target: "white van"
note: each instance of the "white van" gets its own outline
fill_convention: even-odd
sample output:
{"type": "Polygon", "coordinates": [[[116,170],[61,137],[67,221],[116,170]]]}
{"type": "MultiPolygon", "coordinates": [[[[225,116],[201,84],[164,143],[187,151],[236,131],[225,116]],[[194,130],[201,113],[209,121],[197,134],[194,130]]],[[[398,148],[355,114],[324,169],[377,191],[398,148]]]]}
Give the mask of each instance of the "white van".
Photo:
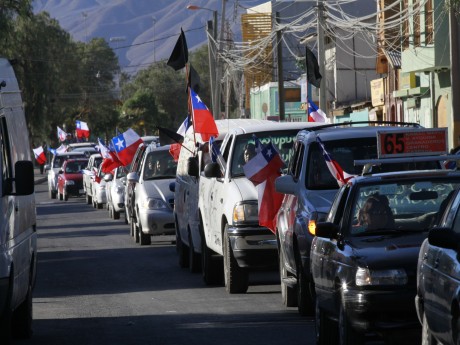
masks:
{"type": "Polygon", "coordinates": [[[26,123],[21,96],[17,81],[12,67],[7,59],[0,58],[0,170],[1,174],[0,195],[0,341],[2,345],[11,343],[11,333],[17,337],[26,338],[30,337],[32,333],[32,292],[35,281],[37,253],[36,216],[35,203],[33,167],[26,123]]]}
{"type": "MultiPolygon", "coordinates": [[[[179,264],[182,268],[189,266],[191,272],[196,272],[200,270],[201,239],[199,225],[200,222],[198,210],[198,183],[205,164],[210,157],[207,152],[204,156],[200,146],[203,142],[200,134],[195,134],[191,126],[185,136],[180,153],[176,175],[175,192],[175,206],[174,213],[176,225],[176,245],[179,256],[179,264]]],[[[216,120],[216,125],[219,132],[216,142],[220,143],[230,128],[241,127],[253,125],[261,125],[271,122],[266,120],[242,119],[230,119],[226,120],[216,120]]],[[[208,144],[201,147],[207,149],[208,144]]]]}

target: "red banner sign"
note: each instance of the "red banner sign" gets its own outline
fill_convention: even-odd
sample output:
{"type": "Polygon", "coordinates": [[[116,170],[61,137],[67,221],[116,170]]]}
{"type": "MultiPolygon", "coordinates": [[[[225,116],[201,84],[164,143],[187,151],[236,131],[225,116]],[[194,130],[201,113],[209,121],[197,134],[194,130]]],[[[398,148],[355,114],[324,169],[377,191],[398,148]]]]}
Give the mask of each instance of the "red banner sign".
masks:
{"type": "Polygon", "coordinates": [[[447,134],[447,128],[439,128],[437,129],[413,129],[393,131],[385,130],[379,131],[377,134],[378,154],[379,158],[402,157],[412,156],[435,155],[446,154],[448,149],[447,134]]]}

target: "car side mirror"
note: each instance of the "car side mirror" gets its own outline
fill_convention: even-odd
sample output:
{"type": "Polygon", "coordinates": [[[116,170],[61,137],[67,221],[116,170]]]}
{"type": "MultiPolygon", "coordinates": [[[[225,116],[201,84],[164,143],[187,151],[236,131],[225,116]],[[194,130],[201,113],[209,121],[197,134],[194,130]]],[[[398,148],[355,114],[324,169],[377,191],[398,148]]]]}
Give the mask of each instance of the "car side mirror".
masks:
{"type": "Polygon", "coordinates": [[[314,235],[318,237],[325,238],[334,239],[332,238],[337,238],[338,231],[338,227],[336,224],[329,222],[321,222],[316,224],[316,227],[314,231],[314,235]]]}
{"type": "Polygon", "coordinates": [[[49,164],[45,164],[44,167],[44,171],[50,170],[50,165],[49,164]]]}
{"type": "Polygon", "coordinates": [[[198,177],[199,175],[199,169],[198,158],[196,157],[189,157],[187,162],[188,174],[189,176],[198,177]]]}
{"type": "Polygon", "coordinates": [[[275,188],[276,192],[284,194],[292,194],[294,195],[297,191],[298,188],[292,176],[288,174],[289,175],[284,175],[279,177],[275,179],[275,188]]]}
{"type": "Polygon", "coordinates": [[[207,164],[204,169],[204,173],[205,177],[210,178],[217,178],[222,177],[222,172],[221,172],[219,164],[215,162],[214,162],[207,164]]]}
{"type": "Polygon", "coordinates": [[[63,174],[63,170],[61,168],[58,172],[58,174],[63,174]]]}
{"type": "Polygon", "coordinates": [[[174,193],[175,191],[175,184],[176,184],[175,182],[171,182],[169,185],[169,190],[174,193]]]}
{"type": "Polygon", "coordinates": [[[127,175],[127,181],[131,183],[138,183],[139,181],[139,177],[137,173],[136,172],[132,172],[127,175]]]}
{"type": "Polygon", "coordinates": [[[105,180],[103,181],[109,182],[113,180],[113,175],[109,173],[105,175],[103,179],[105,180]]]}
{"type": "Polygon", "coordinates": [[[451,249],[455,250],[459,249],[460,235],[448,228],[433,228],[428,235],[428,240],[429,244],[435,246],[447,249],[451,249]]]}
{"type": "Polygon", "coordinates": [[[15,179],[14,177],[16,191],[15,195],[30,195],[34,193],[34,178],[33,163],[30,161],[17,161],[15,165],[15,179]]]}

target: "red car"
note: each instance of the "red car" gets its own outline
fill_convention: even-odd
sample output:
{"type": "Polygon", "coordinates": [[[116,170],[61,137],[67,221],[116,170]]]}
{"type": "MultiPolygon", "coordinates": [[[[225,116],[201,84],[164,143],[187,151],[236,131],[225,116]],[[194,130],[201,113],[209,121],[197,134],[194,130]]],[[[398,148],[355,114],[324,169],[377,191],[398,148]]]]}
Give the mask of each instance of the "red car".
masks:
{"type": "Polygon", "coordinates": [[[62,165],[61,169],[59,170],[57,191],[59,200],[63,200],[67,201],[70,195],[75,196],[80,196],[84,194],[83,183],[83,169],[85,169],[88,163],[88,159],[67,159],[62,165]]]}

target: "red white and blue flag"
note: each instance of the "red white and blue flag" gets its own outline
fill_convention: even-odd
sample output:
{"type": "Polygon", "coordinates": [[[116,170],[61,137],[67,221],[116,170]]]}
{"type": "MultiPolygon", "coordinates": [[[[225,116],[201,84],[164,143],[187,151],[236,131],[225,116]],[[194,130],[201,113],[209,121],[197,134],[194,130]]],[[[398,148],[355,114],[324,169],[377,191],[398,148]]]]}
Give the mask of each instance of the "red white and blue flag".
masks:
{"type": "Polygon", "coordinates": [[[119,160],[124,167],[130,164],[134,156],[139,145],[143,142],[141,137],[133,130],[130,127],[127,131],[113,138],[112,141],[116,154],[119,160]]]}
{"type": "Polygon", "coordinates": [[[194,129],[195,133],[201,134],[202,140],[205,142],[209,141],[211,136],[217,137],[219,133],[218,132],[216,124],[213,115],[197,94],[189,87],[190,93],[192,112],[192,122],[194,129]]]}
{"type": "Polygon", "coordinates": [[[308,122],[319,122],[326,123],[327,121],[327,117],[325,113],[320,109],[319,109],[317,105],[309,99],[308,100],[308,122]]]}
{"type": "Polygon", "coordinates": [[[33,150],[34,154],[36,161],[37,159],[38,164],[42,165],[46,163],[46,156],[45,154],[42,146],[39,147],[34,149],[33,150]]]}
{"type": "Polygon", "coordinates": [[[76,132],[77,138],[81,139],[82,138],[89,138],[90,135],[90,131],[86,122],[81,121],[77,120],[76,123],[76,132]]]}
{"type": "Polygon", "coordinates": [[[325,160],[327,166],[329,170],[332,175],[337,181],[339,185],[340,186],[341,186],[347,183],[351,178],[355,177],[355,175],[352,175],[345,172],[337,161],[334,160],[331,155],[327,152],[325,147],[321,139],[317,136],[316,139],[321,148],[323,152],[323,156],[325,160]]]}
{"type": "Polygon", "coordinates": [[[66,140],[67,134],[67,133],[58,126],[57,129],[57,135],[59,139],[59,141],[63,142],[64,141],[66,140]]]}
{"type": "Polygon", "coordinates": [[[264,146],[256,137],[256,150],[257,154],[243,166],[245,176],[255,185],[258,193],[259,224],[268,228],[275,233],[276,231],[276,215],[280,207],[284,195],[275,191],[275,179],[281,175],[281,169],[284,165],[284,163],[275,147],[270,143],[264,146]]]}

